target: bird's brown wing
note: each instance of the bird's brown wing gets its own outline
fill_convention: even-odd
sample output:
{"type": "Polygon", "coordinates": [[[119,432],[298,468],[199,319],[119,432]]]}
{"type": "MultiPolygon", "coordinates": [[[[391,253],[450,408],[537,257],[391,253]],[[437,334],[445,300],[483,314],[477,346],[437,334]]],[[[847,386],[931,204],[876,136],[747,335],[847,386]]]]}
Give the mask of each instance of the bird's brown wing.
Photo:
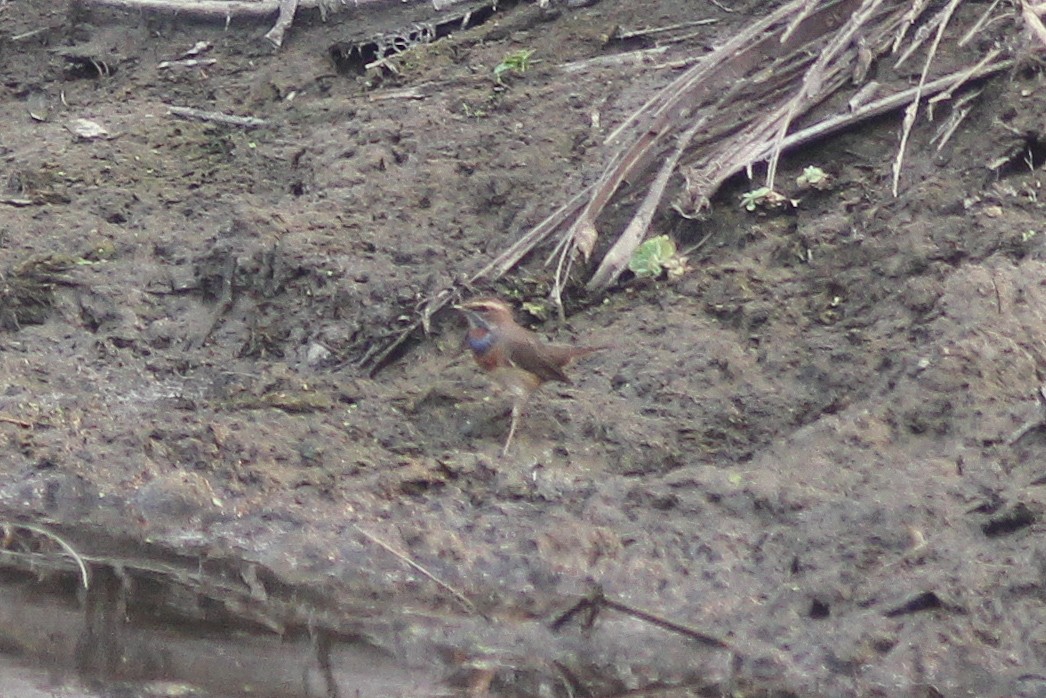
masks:
{"type": "Polygon", "coordinates": [[[513,366],[532,373],[543,381],[557,381],[571,384],[570,378],[562,370],[563,358],[558,350],[562,348],[552,345],[542,345],[535,337],[527,337],[516,341],[508,343],[507,359],[513,366]]]}

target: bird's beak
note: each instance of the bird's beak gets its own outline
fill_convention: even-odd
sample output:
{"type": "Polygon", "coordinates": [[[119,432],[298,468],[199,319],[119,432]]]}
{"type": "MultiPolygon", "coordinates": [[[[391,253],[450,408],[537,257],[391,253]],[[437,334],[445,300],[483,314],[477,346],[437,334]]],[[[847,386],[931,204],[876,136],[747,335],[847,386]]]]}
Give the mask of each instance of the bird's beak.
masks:
{"type": "Polygon", "coordinates": [[[473,310],[465,306],[457,305],[452,306],[452,307],[462,313],[472,327],[486,328],[488,324],[480,314],[473,310]]]}

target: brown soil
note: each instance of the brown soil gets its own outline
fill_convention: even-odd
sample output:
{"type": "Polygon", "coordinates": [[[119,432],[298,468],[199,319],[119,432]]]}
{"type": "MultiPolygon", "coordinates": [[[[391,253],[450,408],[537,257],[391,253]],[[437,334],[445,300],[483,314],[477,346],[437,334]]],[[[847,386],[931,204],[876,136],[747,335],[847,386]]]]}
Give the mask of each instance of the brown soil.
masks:
{"type": "MultiPolygon", "coordinates": [[[[400,26],[403,11],[344,10],[323,23],[305,13],[277,53],[261,39],[266,25],[213,26],[154,16],[92,14],[47,0],[25,0],[2,6],[0,144],[6,187],[0,222],[0,513],[6,518],[51,523],[87,555],[217,561],[256,598],[278,600],[293,611],[232,612],[247,625],[276,635],[322,623],[435,684],[497,695],[605,695],[654,686],[698,686],[711,695],[1037,696],[1046,693],[1046,550],[1042,542],[1046,430],[1016,431],[1042,415],[1036,398],[1046,365],[1045,88],[1033,63],[985,84],[966,121],[940,153],[930,142],[939,124],[920,119],[909,147],[899,197],[889,195],[900,117],[894,114],[806,150],[785,164],[784,183],[815,163],[834,176],[830,191],[805,195],[794,213],[748,213],[736,205],[746,181],[723,192],[706,221],[680,221],[667,210],[653,225],[686,247],[712,233],[676,283],[626,281],[603,300],[570,295],[567,322],[520,316],[545,335],[613,346],[573,368],[574,386],[546,388],[531,404],[510,455],[500,457],[507,404],[459,351],[463,322],[450,310],[373,377],[368,361],[430,295],[471,274],[591,180],[606,161],[605,135],[675,73],[655,66],[561,67],[605,53],[610,32],[716,17],[697,39],[658,60],[713,46],[766,8],[763,2],[737,3],[733,15],[708,2],[615,0],[544,14],[527,5],[396,59],[400,76],[337,74],[327,47],[400,26]],[[727,641],[731,653],[614,608],[552,621],[600,590],[609,599],[727,641]],[[169,117],[167,104],[259,117],[269,125],[252,131],[169,117]],[[491,71],[508,53],[533,48],[532,68],[496,84],[491,71]],[[202,40],[214,44],[207,67],[158,69],[202,40]],[[111,138],[78,141],[67,127],[81,117],[103,124],[111,138]],[[363,533],[401,552],[469,600],[468,606],[363,533]]],[[[551,276],[541,252],[496,287],[472,289],[524,303],[544,299],[551,276]]]]}

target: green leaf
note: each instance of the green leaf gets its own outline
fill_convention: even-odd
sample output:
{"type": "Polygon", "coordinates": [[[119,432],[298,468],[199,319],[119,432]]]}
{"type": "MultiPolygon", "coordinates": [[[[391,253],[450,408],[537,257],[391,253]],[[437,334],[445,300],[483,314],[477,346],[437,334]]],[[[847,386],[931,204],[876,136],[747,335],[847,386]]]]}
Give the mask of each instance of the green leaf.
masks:
{"type": "Polygon", "coordinates": [[[634,253],[629,262],[629,268],[638,278],[656,278],[660,276],[663,270],[676,256],[676,246],[673,240],[665,234],[648,240],[641,244],[634,253]]]}

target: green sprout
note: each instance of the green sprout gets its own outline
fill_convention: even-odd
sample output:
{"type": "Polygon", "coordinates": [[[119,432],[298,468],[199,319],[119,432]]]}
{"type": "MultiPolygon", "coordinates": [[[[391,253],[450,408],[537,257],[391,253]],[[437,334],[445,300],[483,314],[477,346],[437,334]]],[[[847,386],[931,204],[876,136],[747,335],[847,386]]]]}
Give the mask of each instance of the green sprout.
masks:
{"type": "Polygon", "coordinates": [[[808,166],[804,168],[802,175],[796,178],[797,185],[802,188],[821,190],[825,190],[830,186],[831,176],[819,167],[813,166],[808,166]]]}
{"type": "Polygon", "coordinates": [[[767,187],[762,187],[746,192],[741,197],[741,203],[744,208],[749,211],[754,211],[758,208],[765,208],[769,209],[782,208],[785,204],[790,203],[793,207],[798,205],[798,200],[790,200],[781,194],[767,187]]]}
{"type": "Polygon", "coordinates": [[[525,301],[522,305],[524,311],[539,320],[544,321],[548,319],[550,315],[550,309],[548,303],[543,301],[525,301]]]}
{"type": "Polygon", "coordinates": [[[523,73],[530,67],[530,57],[536,52],[532,49],[524,49],[507,55],[493,70],[494,76],[497,82],[501,84],[503,75],[510,72],[523,73]]]}
{"type": "Polygon", "coordinates": [[[683,275],[687,270],[687,257],[679,255],[675,243],[666,234],[648,240],[641,244],[636,250],[629,261],[628,268],[639,278],[657,279],[664,271],[670,279],[675,279],[683,275]]]}

